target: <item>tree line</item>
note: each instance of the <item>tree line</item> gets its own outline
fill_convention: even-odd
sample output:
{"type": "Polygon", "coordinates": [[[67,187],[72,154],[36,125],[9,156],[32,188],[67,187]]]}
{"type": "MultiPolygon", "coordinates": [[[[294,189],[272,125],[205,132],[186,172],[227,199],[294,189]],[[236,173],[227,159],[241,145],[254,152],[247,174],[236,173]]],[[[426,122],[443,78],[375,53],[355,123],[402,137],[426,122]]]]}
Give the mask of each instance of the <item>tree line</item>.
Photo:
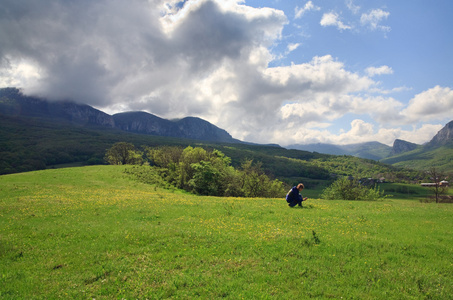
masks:
{"type": "Polygon", "coordinates": [[[276,179],[272,180],[263,170],[261,163],[245,159],[238,169],[231,166],[231,159],[219,150],[206,150],[200,147],[193,147],[189,146],[185,148],[174,146],[144,147],[143,151],[136,149],[134,145],[126,142],[120,142],[115,144],[106,152],[105,159],[111,165],[139,165],[143,166],[140,171],[143,177],[143,168],[148,171],[148,176],[154,176],[158,174],[163,181],[175,187],[200,195],[243,197],[282,197],[285,193],[284,183],[276,179]]]}

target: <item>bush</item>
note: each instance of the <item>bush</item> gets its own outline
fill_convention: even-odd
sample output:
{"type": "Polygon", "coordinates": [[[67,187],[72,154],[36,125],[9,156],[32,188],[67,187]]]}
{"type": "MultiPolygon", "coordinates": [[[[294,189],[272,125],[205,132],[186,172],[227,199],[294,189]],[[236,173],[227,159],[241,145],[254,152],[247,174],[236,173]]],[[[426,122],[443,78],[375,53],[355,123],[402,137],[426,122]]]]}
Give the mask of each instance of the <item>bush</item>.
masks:
{"type": "Polygon", "coordinates": [[[152,165],[159,168],[158,172],[163,180],[174,186],[199,195],[246,197],[282,197],[285,192],[283,187],[283,183],[277,180],[272,181],[263,171],[260,163],[253,164],[252,159],[243,163],[240,170],[234,169],[231,165],[231,159],[219,150],[208,151],[199,147],[188,147],[184,149],[177,147],[167,147],[147,148],[146,153],[152,165]]]}
{"type": "Polygon", "coordinates": [[[346,177],[342,177],[334,182],[331,186],[325,189],[322,194],[321,197],[328,200],[363,200],[372,201],[381,200],[385,198],[384,191],[380,191],[379,187],[375,186],[373,188],[369,188],[360,184],[357,180],[351,180],[346,177]]]}

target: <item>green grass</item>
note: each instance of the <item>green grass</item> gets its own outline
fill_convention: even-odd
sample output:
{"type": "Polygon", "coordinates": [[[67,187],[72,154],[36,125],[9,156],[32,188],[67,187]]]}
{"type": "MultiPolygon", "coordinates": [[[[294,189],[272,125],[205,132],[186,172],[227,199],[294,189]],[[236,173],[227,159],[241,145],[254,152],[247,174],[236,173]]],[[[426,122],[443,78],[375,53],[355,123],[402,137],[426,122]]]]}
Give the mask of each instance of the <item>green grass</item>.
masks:
{"type": "MultiPolygon", "coordinates": [[[[382,183],[378,185],[381,190],[385,191],[385,193],[388,197],[393,198],[411,200],[425,201],[430,197],[434,196],[434,189],[427,187],[423,187],[419,184],[414,184],[392,183],[382,183]]],[[[444,194],[447,195],[453,195],[453,189],[449,188],[444,194]]]]}
{"type": "Polygon", "coordinates": [[[393,198],[404,199],[425,199],[433,194],[433,192],[431,189],[414,184],[392,183],[383,183],[379,184],[379,188],[385,191],[385,193],[393,198]]]}
{"type": "Polygon", "coordinates": [[[363,299],[451,299],[453,294],[453,217],[453,205],[425,203],[407,200],[388,200],[381,202],[326,201],[317,199],[307,201],[304,208],[288,208],[283,199],[253,199],[201,197],[163,190],[133,181],[124,174],[124,166],[96,166],[41,171],[0,176],[0,299],[7,299],[147,299],[216,299],[302,299],[306,298],[363,299]]]}

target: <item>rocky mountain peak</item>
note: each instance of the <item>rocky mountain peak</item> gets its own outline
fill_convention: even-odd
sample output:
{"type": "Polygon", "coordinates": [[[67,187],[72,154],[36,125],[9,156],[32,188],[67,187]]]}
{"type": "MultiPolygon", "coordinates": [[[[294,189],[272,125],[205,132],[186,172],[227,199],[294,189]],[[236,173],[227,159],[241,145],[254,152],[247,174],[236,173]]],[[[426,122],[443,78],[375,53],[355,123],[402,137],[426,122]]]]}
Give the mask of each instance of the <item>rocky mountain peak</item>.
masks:
{"type": "Polygon", "coordinates": [[[394,155],[406,152],[411,151],[417,148],[418,146],[417,144],[413,143],[398,139],[397,138],[394,142],[392,149],[391,155],[394,155]]]}
{"type": "Polygon", "coordinates": [[[451,121],[443,127],[433,138],[428,144],[430,146],[436,146],[434,147],[442,146],[446,144],[451,143],[453,142],[453,121],[451,121]]]}

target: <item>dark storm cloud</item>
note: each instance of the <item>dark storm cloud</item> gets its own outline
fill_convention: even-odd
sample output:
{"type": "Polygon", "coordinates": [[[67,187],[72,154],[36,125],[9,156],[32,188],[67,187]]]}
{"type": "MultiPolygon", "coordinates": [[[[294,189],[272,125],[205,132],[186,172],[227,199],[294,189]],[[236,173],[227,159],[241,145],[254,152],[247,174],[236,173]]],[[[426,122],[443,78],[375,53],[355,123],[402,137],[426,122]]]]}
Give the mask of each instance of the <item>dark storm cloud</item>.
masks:
{"type": "MultiPolygon", "coordinates": [[[[27,89],[53,99],[68,98],[93,105],[106,106],[112,102],[135,101],[142,97],[162,101],[156,96],[162,89],[171,88],[173,82],[185,86],[198,78],[207,76],[226,59],[237,60],[242,56],[246,57],[253,46],[260,43],[266,28],[260,30],[255,20],[247,20],[244,14],[223,11],[215,1],[201,1],[191,9],[185,4],[187,11],[175,25],[169,34],[164,33],[164,26],[160,21],[164,1],[33,1],[18,1],[4,0],[0,14],[1,24],[0,35],[2,42],[0,46],[0,58],[5,63],[11,60],[25,58],[38,64],[42,77],[38,84],[27,89]]],[[[169,93],[178,96],[179,92],[169,93]]]]}
{"type": "MultiPolygon", "coordinates": [[[[303,64],[270,68],[269,63],[275,58],[270,49],[281,37],[281,33],[288,20],[282,11],[269,8],[254,8],[233,0],[166,1],[162,0],[77,0],[3,0],[0,9],[0,83],[19,82],[24,78],[22,87],[25,92],[53,99],[68,99],[89,104],[109,112],[132,110],[143,110],[168,118],[191,116],[202,117],[227,130],[236,138],[265,142],[287,141],[287,136],[292,136],[296,125],[300,127],[309,122],[325,122],[339,117],[349,109],[359,109],[364,100],[359,98],[355,106],[345,105],[345,95],[366,90],[374,83],[371,79],[346,71],[343,65],[330,56],[316,57],[311,61],[303,64]]],[[[320,133],[312,131],[304,134],[316,136],[320,133]]],[[[380,107],[384,107],[388,101],[382,100],[380,107]]]]}

